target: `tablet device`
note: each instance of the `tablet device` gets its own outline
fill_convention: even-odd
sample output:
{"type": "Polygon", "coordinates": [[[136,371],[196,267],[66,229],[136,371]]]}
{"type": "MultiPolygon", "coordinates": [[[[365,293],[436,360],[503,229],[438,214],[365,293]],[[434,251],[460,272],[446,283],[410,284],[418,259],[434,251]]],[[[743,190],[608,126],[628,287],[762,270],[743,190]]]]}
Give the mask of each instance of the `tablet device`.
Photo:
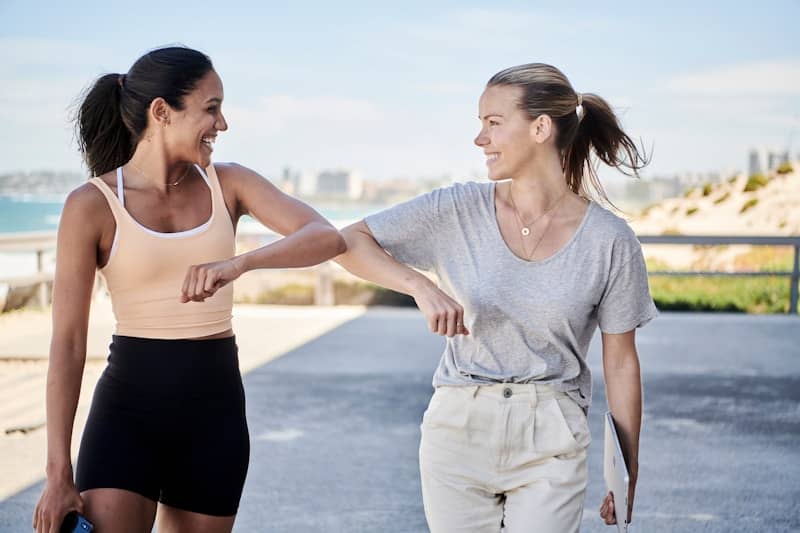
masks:
{"type": "Polygon", "coordinates": [[[607,411],[605,418],[604,463],[604,476],[607,488],[614,496],[614,506],[618,533],[624,533],[628,531],[627,517],[629,478],[628,470],[611,413],[607,411]]]}

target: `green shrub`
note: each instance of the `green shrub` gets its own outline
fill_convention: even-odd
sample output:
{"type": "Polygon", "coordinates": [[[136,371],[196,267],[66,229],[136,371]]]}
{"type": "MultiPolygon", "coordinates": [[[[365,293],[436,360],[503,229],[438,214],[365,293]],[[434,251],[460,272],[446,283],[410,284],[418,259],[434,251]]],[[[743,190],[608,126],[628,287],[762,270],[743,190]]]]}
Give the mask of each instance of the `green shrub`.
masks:
{"type": "Polygon", "coordinates": [[[731,176],[727,181],[731,184],[735,183],[737,181],[739,177],[738,175],[733,175],[735,176],[731,176]]]}
{"type": "Polygon", "coordinates": [[[667,227],[669,228],[665,228],[662,232],[661,235],[682,235],[682,234],[677,228],[671,227],[667,227]]]}
{"type": "Polygon", "coordinates": [[[789,306],[789,284],[785,277],[759,277],[723,278],[676,276],[654,276],[650,278],[651,292],[658,308],[662,310],[687,311],[712,311],[758,313],[787,313],[789,306]]]}
{"type": "Polygon", "coordinates": [[[718,198],[714,200],[714,204],[719,204],[723,202],[729,198],[731,193],[727,192],[718,198]]]}
{"type": "Polygon", "coordinates": [[[687,216],[691,216],[695,214],[699,209],[698,207],[691,207],[687,209],[686,214],[687,216]]]}
{"type": "Polygon", "coordinates": [[[791,164],[788,161],[780,164],[775,173],[780,174],[787,174],[793,172],[793,168],[791,164]]]}
{"type": "Polygon", "coordinates": [[[751,192],[763,187],[766,186],[769,181],[769,179],[762,174],[754,174],[749,177],[747,182],[743,190],[745,192],[751,192]]]}
{"type": "Polygon", "coordinates": [[[753,207],[758,204],[758,198],[752,198],[746,202],[742,207],[740,210],[740,213],[744,213],[753,207]]]}
{"type": "Polygon", "coordinates": [[[711,183],[707,183],[703,185],[702,192],[702,196],[705,197],[709,196],[713,191],[713,186],[711,183]]]}
{"type": "Polygon", "coordinates": [[[696,189],[695,188],[691,188],[684,192],[684,198],[688,198],[692,196],[694,193],[696,189]]]}

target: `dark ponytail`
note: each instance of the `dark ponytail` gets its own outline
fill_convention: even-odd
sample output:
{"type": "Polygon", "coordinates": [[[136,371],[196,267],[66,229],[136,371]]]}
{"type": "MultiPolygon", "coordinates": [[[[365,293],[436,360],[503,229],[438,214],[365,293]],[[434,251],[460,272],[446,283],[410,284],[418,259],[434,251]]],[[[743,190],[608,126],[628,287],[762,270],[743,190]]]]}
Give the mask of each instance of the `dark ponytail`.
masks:
{"type": "Polygon", "coordinates": [[[592,150],[603,163],[620,170],[623,174],[638,176],[638,172],[649,162],[649,158],[622,129],[614,112],[605,100],[594,94],[579,94],[575,92],[566,76],[554,66],[538,63],[534,63],[508,68],[494,75],[486,86],[500,85],[519,86],[524,92],[519,104],[532,120],[543,114],[550,116],[556,127],[556,144],[562,156],[562,166],[568,187],[577,194],[612,205],[598,177],[591,159],[592,150]]]}
{"type": "Polygon", "coordinates": [[[184,47],[168,47],[151,51],[137,60],[127,74],[108,74],[101,76],[85,94],[74,119],[79,149],[86,164],[93,176],[98,176],[125,164],[131,157],[147,126],[148,109],[155,98],[162,97],[173,109],[180,110],[184,108],[184,97],[194,89],[200,79],[213,69],[212,61],[203,53],[184,47]]]}
{"type": "Polygon", "coordinates": [[[75,119],[79,148],[86,164],[93,176],[97,176],[121,166],[129,160],[133,152],[133,145],[130,132],[123,122],[120,108],[122,78],[121,74],[106,74],[97,79],[93,86],[88,90],[79,108],[75,119]]]}

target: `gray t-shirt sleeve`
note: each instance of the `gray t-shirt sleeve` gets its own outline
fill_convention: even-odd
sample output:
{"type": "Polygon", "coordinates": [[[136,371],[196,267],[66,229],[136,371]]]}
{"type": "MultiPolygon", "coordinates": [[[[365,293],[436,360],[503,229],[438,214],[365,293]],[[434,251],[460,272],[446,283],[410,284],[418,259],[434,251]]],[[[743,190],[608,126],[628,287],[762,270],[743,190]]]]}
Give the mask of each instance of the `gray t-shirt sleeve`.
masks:
{"type": "Polygon", "coordinates": [[[363,219],[380,246],[400,262],[415,268],[429,271],[434,270],[437,262],[437,251],[439,247],[439,232],[444,224],[442,218],[446,212],[448,189],[438,189],[369,216],[363,219]]]}
{"type": "Polygon", "coordinates": [[[634,234],[631,232],[620,247],[618,264],[613,267],[597,312],[599,328],[604,333],[616,334],[624,333],[643,326],[657,316],[658,312],[652,299],[649,289],[646,265],[641,248],[634,234]]]}

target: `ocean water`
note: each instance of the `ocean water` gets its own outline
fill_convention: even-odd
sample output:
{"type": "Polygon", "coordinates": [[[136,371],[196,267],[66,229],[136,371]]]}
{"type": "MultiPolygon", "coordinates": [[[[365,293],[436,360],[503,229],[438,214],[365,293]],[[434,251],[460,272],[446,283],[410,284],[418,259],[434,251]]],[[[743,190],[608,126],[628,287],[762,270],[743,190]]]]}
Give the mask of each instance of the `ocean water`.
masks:
{"type": "MultiPolygon", "coordinates": [[[[65,196],[55,197],[20,197],[0,196],[0,234],[40,231],[56,231],[58,226],[65,196]]],[[[384,206],[364,204],[343,206],[329,205],[313,205],[320,213],[331,221],[336,227],[341,228],[383,208],[384,206]]],[[[22,276],[36,272],[36,259],[34,253],[0,253],[0,278],[22,276]]],[[[258,222],[249,217],[244,217],[239,221],[238,232],[270,235],[270,231],[258,222]]],[[[52,269],[54,260],[51,254],[45,254],[45,269],[52,269]]]]}
{"type": "Polygon", "coordinates": [[[56,231],[63,206],[64,198],[48,198],[14,197],[0,196],[0,233],[14,233],[34,231],[56,231]]]}

